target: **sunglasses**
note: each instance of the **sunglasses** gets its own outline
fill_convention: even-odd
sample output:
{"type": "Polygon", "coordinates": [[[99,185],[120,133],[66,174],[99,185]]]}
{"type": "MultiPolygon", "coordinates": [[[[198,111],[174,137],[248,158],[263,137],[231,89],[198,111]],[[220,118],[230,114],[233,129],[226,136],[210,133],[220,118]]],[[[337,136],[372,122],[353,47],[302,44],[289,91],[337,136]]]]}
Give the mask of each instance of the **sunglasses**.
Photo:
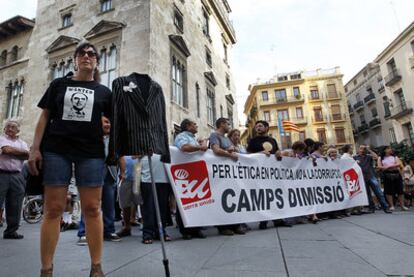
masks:
{"type": "Polygon", "coordinates": [[[92,58],[96,58],[97,57],[97,53],[93,51],[87,51],[81,50],[78,52],[78,56],[80,57],[84,57],[85,55],[85,53],[88,57],[92,58]]]}

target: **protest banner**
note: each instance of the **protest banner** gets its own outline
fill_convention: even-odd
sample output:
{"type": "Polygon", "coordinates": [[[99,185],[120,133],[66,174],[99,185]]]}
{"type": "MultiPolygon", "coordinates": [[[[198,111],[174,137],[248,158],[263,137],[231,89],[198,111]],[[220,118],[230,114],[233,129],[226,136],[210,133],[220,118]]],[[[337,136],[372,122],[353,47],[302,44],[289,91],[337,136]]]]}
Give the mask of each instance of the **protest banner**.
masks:
{"type": "Polygon", "coordinates": [[[211,151],[191,153],[184,153],[175,147],[170,147],[172,162],[165,166],[170,179],[184,223],[185,227],[222,225],[278,219],[351,208],[368,204],[366,189],[361,169],[353,159],[339,159],[334,161],[322,159],[317,159],[315,164],[312,160],[283,157],[282,161],[277,161],[273,155],[269,156],[262,154],[240,154],[237,162],[230,159],[217,156],[211,151]]]}

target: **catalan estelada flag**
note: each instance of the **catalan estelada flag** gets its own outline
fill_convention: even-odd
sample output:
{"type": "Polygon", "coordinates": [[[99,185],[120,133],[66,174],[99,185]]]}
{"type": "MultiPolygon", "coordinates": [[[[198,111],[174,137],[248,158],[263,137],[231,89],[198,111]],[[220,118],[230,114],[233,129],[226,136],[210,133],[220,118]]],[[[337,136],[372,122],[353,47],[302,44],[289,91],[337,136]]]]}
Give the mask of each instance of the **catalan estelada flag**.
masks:
{"type": "Polygon", "coordinates": [[[298,132],[300,131],[298,127],[295,123],[292,122],[287,120],[283,120],[282,125],[283,123],[283,127],[285,131],[293,131],[298,132]]]}

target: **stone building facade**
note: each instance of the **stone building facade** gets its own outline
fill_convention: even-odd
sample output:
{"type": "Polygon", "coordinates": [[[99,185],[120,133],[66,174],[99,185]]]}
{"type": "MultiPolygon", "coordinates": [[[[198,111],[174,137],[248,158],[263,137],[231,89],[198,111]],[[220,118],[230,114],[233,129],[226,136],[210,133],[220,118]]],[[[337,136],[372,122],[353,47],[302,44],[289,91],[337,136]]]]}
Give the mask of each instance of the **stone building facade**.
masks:
{"type": "Polygon", "coordinates": [[[355,140],[360,144],[369,144],[373,146],[381,146],[404,141],[410,145],[414,145],[414,131],[412,123],[414,119],[414,96],[412,92],[414,91],[414,21],[394,39],[377,57],[372,63],[370,63],[352,78],[345,86],[347,93],[348,100],[354,132],[355,140]]]}
{"type": "Polygon", "coordinates": [[[414,145],[414,131],[413,127],[414,117],[414,63],[414,21],[390,43],[377,57],[374,62],[379,65],[381,73],[384,78],[386,100],[389,107],[388,113],[385,116],[392,126],[388,129],[391,142],[400,142],[404,140],[410,145],[414,145]]]}
{"type": "Polygon", "coordinates": [[[290,148],[293,142],[310,138],[338,147],[348,144],[354,144],[345,93],[339,68],[321,69],[313,71],[302,71],[286,74],[280,74],[269,81],[256,83],[249,86],[250,94],[245,104],[244,112],[247,117],[247,129],[243,134],[242,139],[245,144],[253,135],[253,128],[256,120],[265,120],[269,122],[270,128],[270,135],[278,141],[284,149],[290,148]],[[282,120],[290,121],[298,127],[299,132],[293,131],[285,132],[282,136],[280,130],[282,120]]]}
{"type": "Polygon", "coordinates": [[[365,144],[375,147],[391,144],[392,139],[388,130],[392,127],[391,123],[386,118],[389,112],[388,102],[388,98],[385,93],[385,87],[383,78],[378,64],[373,63],[369,63],[345,85],[345,90],[348,101],[348,109],[350,113],[354,137],[357,145],[365,144]]]}
{"type": "MultiPolygon", "coordinates": [[[[73,70],[73,51],[79,42],[87,40],[96,45],[101,55],[100,70],[103,84],[111,88],[112,79],[135,72],[147,74],[160,84],[163,89],[166,100],[167,119],[171,143],[182,119],[189,118],[195,119],[199,126],[199,136],[206,137],[214,128],[214,120],[219,117],[229,117],[235,126],[238,126],[235,89],[228,57],[233,46],[236,42],[235,32],[229,19],[230,7],[226,0],[199,0],[195,1],[179,0],[94,0],[90,1],[72,0],[39,0],[34,27],[27,32],[27,45],[25,71],[30,73],[24,76],[25,91],[18,118],[22,123],[22,138],[31,141],[39,110],[36,106],[51,80],[64,75],[73,70]]],[[[1,115],[3,120],[9,116],[3,108],[1,115]]],[[[10,70],[0,68],[0,73],[5,74],[10,70]]],[[[17,41],[17,34],[9,39],[17,41]]],[[[3,104],[7,99],[1,99],[3,104]]]]}

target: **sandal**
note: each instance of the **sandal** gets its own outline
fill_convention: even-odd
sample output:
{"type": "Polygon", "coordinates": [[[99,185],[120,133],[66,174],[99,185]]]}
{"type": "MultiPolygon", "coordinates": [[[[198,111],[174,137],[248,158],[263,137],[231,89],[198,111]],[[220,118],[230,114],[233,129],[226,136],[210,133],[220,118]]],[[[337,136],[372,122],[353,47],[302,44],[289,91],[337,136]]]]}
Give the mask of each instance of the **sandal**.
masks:
{"type": "Polygon", "coordinates": [[[151,239],[143,239],[142,242],[144,244],[152,244],[153,242],[153,240],[151,239]]]}

